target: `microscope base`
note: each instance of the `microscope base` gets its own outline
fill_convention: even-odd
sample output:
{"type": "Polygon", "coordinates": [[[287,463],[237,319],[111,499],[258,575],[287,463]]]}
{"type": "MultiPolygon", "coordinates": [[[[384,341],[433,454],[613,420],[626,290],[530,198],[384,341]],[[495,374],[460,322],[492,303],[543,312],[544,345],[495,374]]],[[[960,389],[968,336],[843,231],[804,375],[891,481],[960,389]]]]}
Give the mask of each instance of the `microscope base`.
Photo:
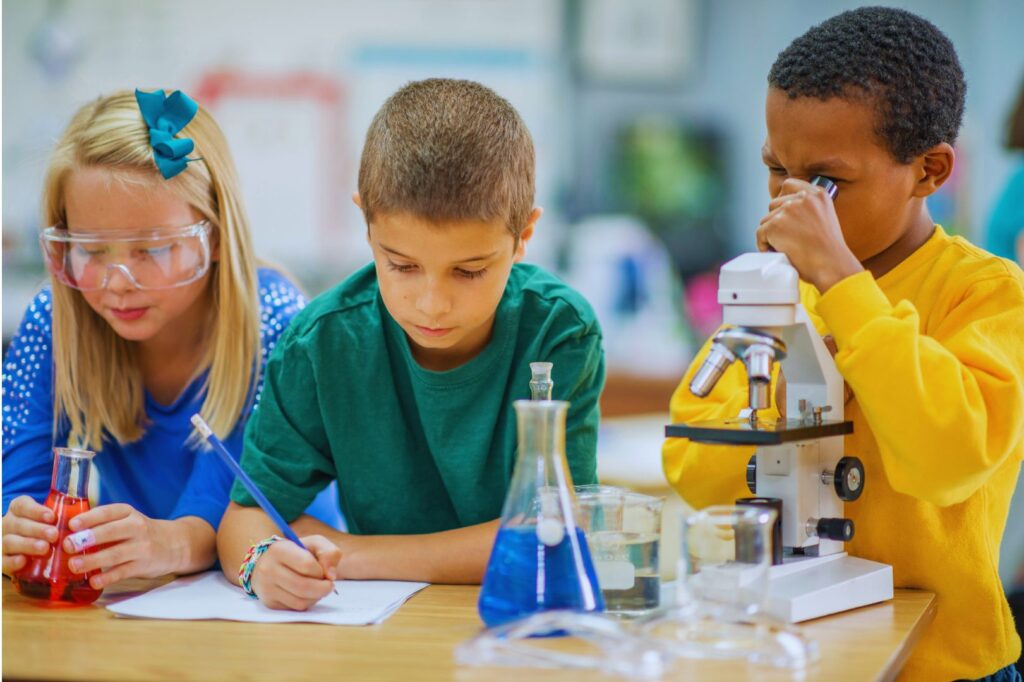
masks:
{"type": "Polygon", "coordinates": [[[849,556],[844,552],[822,557],[787,557],[782,565],[772,566],[769,573],[770,585],[767,612],[791,624],[893,599],[893,573],[890,565],[849,556]]]}

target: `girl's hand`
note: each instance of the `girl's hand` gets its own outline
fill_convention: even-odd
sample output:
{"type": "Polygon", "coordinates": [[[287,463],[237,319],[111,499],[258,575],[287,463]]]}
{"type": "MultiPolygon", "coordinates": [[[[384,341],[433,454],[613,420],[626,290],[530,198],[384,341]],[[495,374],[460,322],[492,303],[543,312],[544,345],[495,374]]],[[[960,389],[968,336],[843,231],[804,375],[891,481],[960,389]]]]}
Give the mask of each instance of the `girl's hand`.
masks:
{"type": "Polygon", "coordinates": [[[272,544],[256,563],[251,579],[252,589],[263,603],[270,608],[305,611],[332,591],[337,574],[337,566],[341,558],[341,550],[328,539],[319,534],[300,538],[308,551],[287,540],[278,541],[272,544]]]}
{"type": "Polygon", "coordinates": [[[2,569],[4,574],[11,575],[25,566],[29,556],[44,556],[49,553],[51,543],[55,542],[58,536],[57,528],[53,525],[56,519],[52,510],[27,496],[19,496],[11,502],[8,512],[2,519],[2,569]]]}
{"type": "Polygon", "coordinates": [[[69,528],[75,532],[64,539],[63,548],[69,555],[80,554],[70,559],[68,565],[72,572],[79,573],[103,571],[90,577],[90,585],[95,589],[100,589],[122,580],[135,577],[152,578],[174,572],[180,563],[178,535],[175,521],[153,520],[127,504],[110,504],[97,507],[74,517],[69,523],[69,528]],[[83,550],[100,545],[100,550],[87,554],[81,554],[83,550]]]}
{"type": "Polygon", "coordinates": [[[762,251],[774,250],[786,254],[802,279],[812,284],[823,294],[836,283],[864,269],[845,242],[832,200],[824,189],[795,178],[789,178],[784,181],[781,191],[769,204],[769,212],[762,220],[756,234],[758,249],[762,251]]]}

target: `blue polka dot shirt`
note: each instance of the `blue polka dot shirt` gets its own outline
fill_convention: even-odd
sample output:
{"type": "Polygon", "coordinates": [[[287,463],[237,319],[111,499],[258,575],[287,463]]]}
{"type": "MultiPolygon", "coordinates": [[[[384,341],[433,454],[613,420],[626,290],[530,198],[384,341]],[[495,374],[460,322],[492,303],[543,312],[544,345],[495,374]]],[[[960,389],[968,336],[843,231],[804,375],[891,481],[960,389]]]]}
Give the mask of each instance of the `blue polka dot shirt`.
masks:
{"type": "MultiPolygon", "coordinates": [[[[141,439],[126,445],[108,439],[93,461],[100,479],[99,504],[125,502],[151,518],[175,519],[187,516],[199,516],[216,529],[228,502],[232,473],[212,452],[197,452],[185,444],[191,432],[190,417],[200,409],[204,396],[205,373],[190,384],[171,405],[161,405],[146,393],[145,408],[149,422],[141,439]]],[[[4,358],[2,378],[3,514],[16,496],[27,495],[42,503],[48,495],[52,471],[52,447],[66,445],[68,433],[65,424],[54,429],[54,410],[51,312],[53,298],[48,287],[33,299],[4,358]]],[[[286,278],[274,269],[262,268],[258,271],[262,357],[263,364],[291,319],[306,304],[303,294],[286,278]]],[[[334,488],[325,490],[307,512],[338,528],[340,516],[334,488]]],[[[242,450],[243,420],[224,442],[230,452],[238,458],[242,450]]]]}

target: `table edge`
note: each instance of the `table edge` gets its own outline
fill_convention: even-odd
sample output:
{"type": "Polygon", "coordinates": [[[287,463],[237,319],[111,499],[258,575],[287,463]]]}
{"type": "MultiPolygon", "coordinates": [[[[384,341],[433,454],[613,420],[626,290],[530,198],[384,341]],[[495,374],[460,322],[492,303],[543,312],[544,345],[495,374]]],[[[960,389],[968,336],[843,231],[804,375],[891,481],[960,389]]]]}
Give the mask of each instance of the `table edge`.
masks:
{"type": "Polygon", "coordinates": [[[929,595],[930,599],[927,606],[915,622],[914,626],[892,654],[884,666],[882,675],[875,679],[879,682],[892,682],[898,677],[925,630],[933,621],[937,611],[937,596],[933,592],[913,590],[906,588],[901,588],[907,591],[918,592],[923,595],[929,595]]]}

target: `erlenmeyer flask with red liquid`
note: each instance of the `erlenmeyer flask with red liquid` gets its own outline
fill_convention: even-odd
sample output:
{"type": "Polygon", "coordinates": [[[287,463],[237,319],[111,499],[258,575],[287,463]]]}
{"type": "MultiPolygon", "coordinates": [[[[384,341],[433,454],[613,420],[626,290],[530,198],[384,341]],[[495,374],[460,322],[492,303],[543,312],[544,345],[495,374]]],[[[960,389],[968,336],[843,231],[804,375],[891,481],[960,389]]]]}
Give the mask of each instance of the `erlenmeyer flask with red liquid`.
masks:
{"type": "MultiPolygon", "coordinates": [[[[91,587],[88,578],[96,572],[74,573],[68,567],[68,557],[63,548],[64,539],[71,533],[68,526],[71,519],[91,508],[88,499],[88,483],[91,469],[92,451],[72,448],[54,448],[54,458],[51,489],[45,504],[55,513],[58,536],[46,556],[29,556],[26,565],[13,575],[13,584],[16,590],[24,596],[56,602],[79,604],[89,604],[98,599],[102,592],[91,587]]],[[[87,554],[95,550],[86,548],[82,553],[87,554]]]]}

